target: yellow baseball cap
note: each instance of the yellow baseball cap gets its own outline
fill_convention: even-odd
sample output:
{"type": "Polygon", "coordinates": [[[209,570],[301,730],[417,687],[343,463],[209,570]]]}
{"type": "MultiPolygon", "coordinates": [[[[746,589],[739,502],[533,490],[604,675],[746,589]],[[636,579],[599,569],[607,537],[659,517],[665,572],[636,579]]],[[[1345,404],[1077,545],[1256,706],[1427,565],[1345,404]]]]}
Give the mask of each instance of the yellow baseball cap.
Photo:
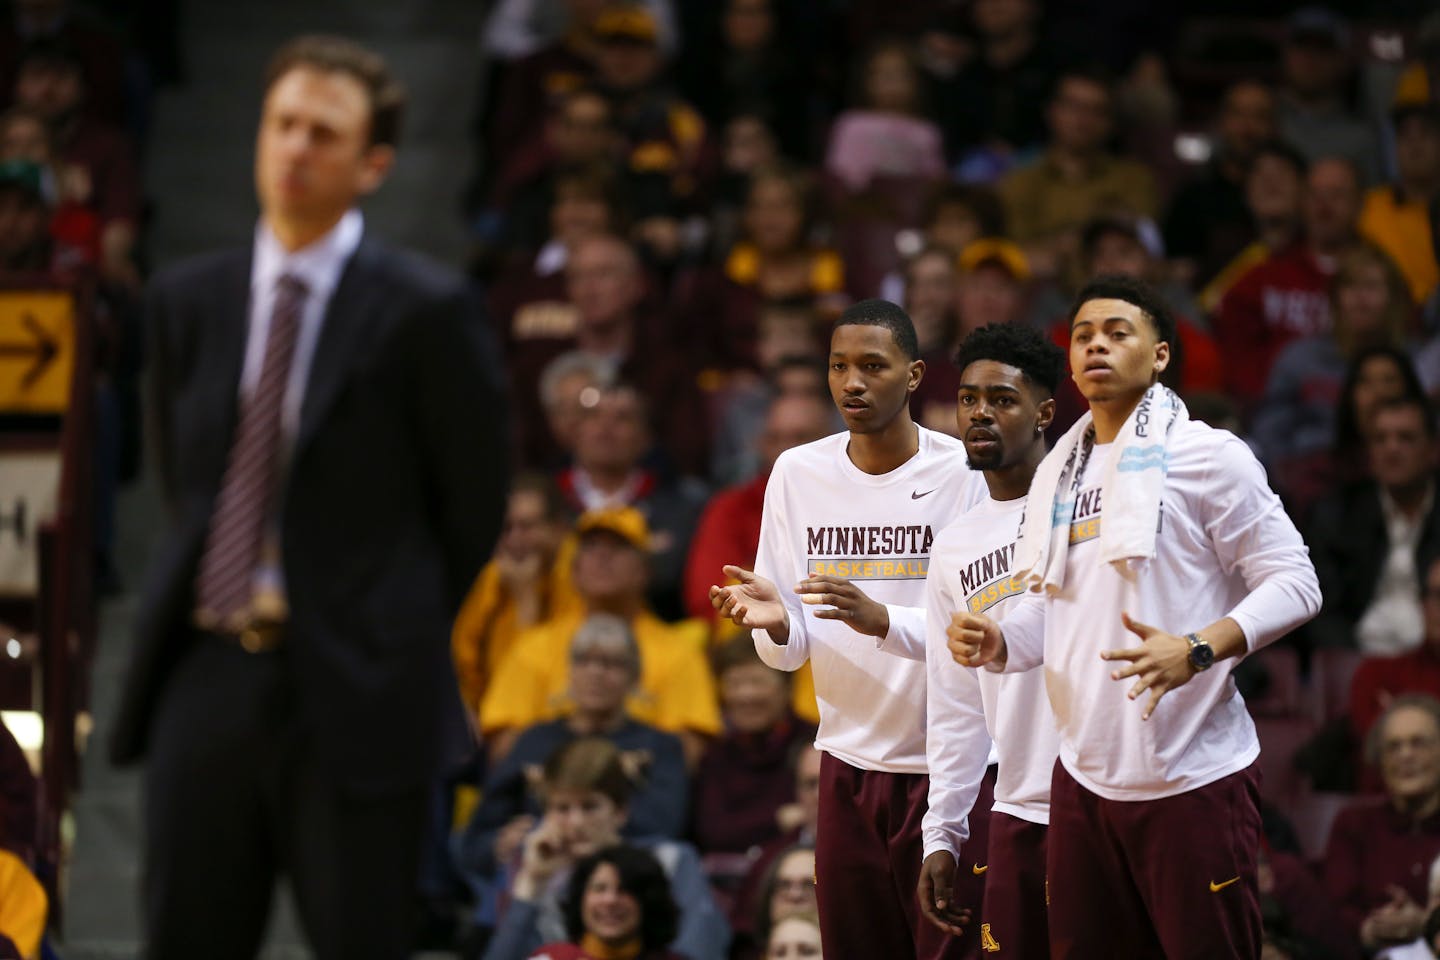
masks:
{"type": "Polygon", "coordinates": [[[633,507],[594,509],[585,513],[577,521],[576,534],[581,537],[592,531],[607,531],[617,535],[636,548],[643,551],[648,549],[650,540],[648,525],[642,513],[633,507]]]}
{"type": "Polygon", "coordinates": [[[995,237],[987,237],[975,240],[965,246],[960,254],[958,263],[961,273],[968,273],[985,264],[994,263],[1006,270],[1016,280],[1024,281],[1030,279],[1031,273],[1026,256],[1018,245],[1006,239],[995,237]]]}
{"type": "Polygon", "coordinates": [[[603,41],[625,41],[654,45],[658,39],[658,29],[654,16],[646,9],[642,7],[619,5],[610,8],[599,14],[593,23],[592,32],[596,39],[603,41]]]}

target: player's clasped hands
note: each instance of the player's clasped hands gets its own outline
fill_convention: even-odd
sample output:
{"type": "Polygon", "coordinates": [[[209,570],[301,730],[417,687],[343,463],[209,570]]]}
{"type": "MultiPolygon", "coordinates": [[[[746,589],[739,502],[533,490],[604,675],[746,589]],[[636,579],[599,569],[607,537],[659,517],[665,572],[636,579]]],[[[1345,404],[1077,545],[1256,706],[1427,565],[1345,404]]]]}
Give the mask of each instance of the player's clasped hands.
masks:
{"type": "Polygon", "coordinates": [[[816,619],[841,620],[861,634],[883,638],[889,633],[890,623],[888,610],[884,605],[871,599],[858,587],[847,579],[826,575],[813,575],[794,587],[804,604],[826,606],[830,608],[815,611],[816,619]]]}
{"type": "Polygon", "coordinates": [[[946,627],[947,646],[954,660],[963,666],[972,667],[981,667],[993,661],[1004,662],[1006,650],[1003,635],[998,623],[985,616],[964,611],[952,614],[950,624],[946,627]]]}
{"type": "MultiPolygon", "coordinates": [[[[709,593],[712,605],[720,614],[740,626],[759,629],[780,630],[788,628],[788,617],[779,590],[773,582],[752,572],[733,565],[723,567],[726,577],[737,582],[725,586],[711,585],[709,593]]],[[[808,577],[794,588],[804,604],[828,607],[814,612],[817,619],[841,620],[860,633],[883,638],[888,634],[890,625],[888,610],[884,605],[873,600],[849,580],[825,575],[808,577]]]]}
{"type": "Polygon", "coordinates": [[[1189,643],[1182,637],[1134,620],[1126,613],[1122,613],[1122,621],[1129,630],[1142,640],[1141,646],[1127,649],[1101,651],[1101,659],[1109,661],[1131,661],[1128,666],[1111,672],[1112,680],[1124,680],[1134,676],[1139,678],[1127,693],[1130,699],[1134,700],[1148,689],[1151,695],[1142,717],[1149,719],[1164,694],[1188,682],[1194,674],[1189,658],[1189,643]]]}

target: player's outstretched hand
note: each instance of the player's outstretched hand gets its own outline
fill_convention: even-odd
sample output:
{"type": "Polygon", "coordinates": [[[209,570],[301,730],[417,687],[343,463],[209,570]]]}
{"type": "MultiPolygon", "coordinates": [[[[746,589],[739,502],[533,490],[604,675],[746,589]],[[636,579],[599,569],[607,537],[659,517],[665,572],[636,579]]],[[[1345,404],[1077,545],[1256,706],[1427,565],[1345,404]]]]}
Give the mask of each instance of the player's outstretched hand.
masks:
{"type": "Polygon", "coordinates": [[[968,667],[981,667],[992,662],[1004,664],[1007,658],[1007,650],[1002,631],[998,623],[982,615],[961,611],[952,614],[950,624],[946,627],[947,645],[955,662],[968,667]]]}
{"type": "Polygon", "coordinates": [[[933,924],[944,932],[956,936],[961,936],[972,918],[970,908],[961,908],[955,903],[953,884],[957,868],[954,856],[949,851],[941,850],[933,853],[923,861],[917,888],[917,897],[922,914],[933,924]]]}
{"type": "Polygon", "coordinates": [[[738,626],[788,632],[788,617],[778,589],[773,582],[752,572],[734,565],[725,565],[723,571],[727,577],[738,582],[725,586],[711,585],[709,594],[712,605],[722,616],[728,618],[738,626]]]}
{"type": "Polygon", "coordinates": [[[843,622],[861,634],[883,638],[888,635],[890,626],[889,613],[884,604],[874,601],[848,579],[825,575],[814,575],[796,585],[795,590],[805,604],[828,606],[832,609],[815,610],[816,619],[835,619],[843,622]]]}
{"type": "Polygon", "coordinates": [[[1112,680],[1123,680],[1133,676],[1139,678],[1129,691],[1127,696],[1133,700],[1149,689],[1150,697],[1142,718],[1148,720],[1165,694],[1189,681],[1195,672],[1189,661],[1190,644],[1184,638],[1132,619],[1128,614],[1122,612],[1122,620],[1126,628],[1141,639],[1141,646],[1127,649],[1101,651],[1101,658],[1108,661],[1130,661],[1129,665],[1111,672],[1112,680]]]}

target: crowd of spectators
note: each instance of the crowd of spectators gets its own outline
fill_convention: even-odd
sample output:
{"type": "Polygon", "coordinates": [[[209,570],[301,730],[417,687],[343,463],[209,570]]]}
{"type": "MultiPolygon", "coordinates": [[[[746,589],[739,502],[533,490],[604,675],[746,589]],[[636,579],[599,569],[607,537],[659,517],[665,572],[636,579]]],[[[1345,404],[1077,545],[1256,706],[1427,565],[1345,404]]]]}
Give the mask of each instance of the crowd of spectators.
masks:
{"type": "MultiPolygon", "coordinates": [[[[509,1],[496,5],[483,37],[490,64],[475,125],[478,160],[466,203],[473,275],[488,293],[495,335],[508,351],[517,459],[522,468],[500,553],[478,581],[455,632],[455,662],[490,756],[480,804],[455,845],[459,873],[484,886],[480,921],[502,924],[539,807],[540,747],[600,735],[644,766],[627,829],[656,818],[654,788],[687,809],[670,838],[693,844],[733,934],[732,956],[761,956],[781,929],[795,957],[805,941],[804,854],[804,790],[815,711],[809,675],[775,676],[711,614],[707,593],[725,565],[753,562],[768,469],[780,451],[837,429],[825,379],[828,324],[848,302],[878,295],[904,304],[914,320],[928,371],[912,403],[918,423],[954,433],[955,346],[971,330],[989,323],[1035,324],[1066,345],[1065,307],[1078,284],[1101,273],[1143,278],[1165,292],[1180,322],[1168,380],[1197,415],[1248,440],[1309,541],[1326,595],[1318,620],[1243,671],[1267,751],[1288,775],[1269,786],[1264,881],[1274,955],[1343,958],[1424,939],[1430,862],[1440,850],[1440,705],[1439,629],[1435,400],[1440,397],[1435,237],[1440,218],[1440,22],[1400,10],[1306,8],[1279,20],[1195,16],[1210,46],[1116,4],[1087,8],[1087,48],[1038,0],[812,5],[776,0],[728,0],[714,4],[509,1]]],[[[1078,392],[1063,384],[1053,431],[1064,431],[1084,409],[1078,392]]]]}

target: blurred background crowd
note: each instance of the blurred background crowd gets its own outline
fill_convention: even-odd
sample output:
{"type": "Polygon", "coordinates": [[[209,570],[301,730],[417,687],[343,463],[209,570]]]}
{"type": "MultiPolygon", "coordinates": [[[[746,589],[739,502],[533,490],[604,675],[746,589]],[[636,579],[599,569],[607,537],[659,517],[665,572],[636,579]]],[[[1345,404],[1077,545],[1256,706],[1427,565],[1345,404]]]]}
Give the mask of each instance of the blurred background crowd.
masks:
{"type": "MultiPolygon", "coordinates": [[[[928,369],[912,408],[925,427],[955,433],[953,350],[969,331],[993,322],[1037,325],[1067,345],[1066,305],[1077,287],[1096,273],[1142,276],[1163,290],[1182,319],[1168,378],[1195,415],[1248,439],[1307,538],[1325,593],[1322,617],[1235,672],[1265,745],[1267,957],[1346,958],[1435,939],[1440,887],[1440,665],[1440,518],[1435,401],[1440,395],[1440,18],[1421,0],[1312,6],[1277,16],[1244,4],[1013,0],[499,0],[489,6],[476,60],[473,145],[460,209],[426,214],[464,222],[467,269],[484,296],[508,374],[515,478],[501,542],[458,615],[452,641],[458,680],[485,748],[441,793],[433,858],[421,885],[433,938],[476,955],[525,957],[530,936],[577,936],[563,891],[605,866],[590,856],[623,836],[649,853],[608,867],[638,886],[658,862],[679,909],[663,942],[690,959],[798,955],[813,926],[814,696],[807,674],[778,675],[712,614],[706,591],[726,563],[753,564],[767,470],[781,451],[840,429],[825,377],[829,324],[848,303],[875,295],[903,304],[914,320],[928,369]]],[[[97,563],[110,587],[120,582],[110,550],[116,491],[141,473],[141,299],[155,186],[141,180],[153,88],[183,79],[167,4],[84,11],[63,0],[14,0],[0,41],[0,284],[85,283],[97,304],[97,563]]],[[[24,862],[26,838],[23,763],[9,762],[0,836],[24,862]]],[[[1054,428],[1063,432],[1084,408],[1067,384],[1054,428]]]]}

